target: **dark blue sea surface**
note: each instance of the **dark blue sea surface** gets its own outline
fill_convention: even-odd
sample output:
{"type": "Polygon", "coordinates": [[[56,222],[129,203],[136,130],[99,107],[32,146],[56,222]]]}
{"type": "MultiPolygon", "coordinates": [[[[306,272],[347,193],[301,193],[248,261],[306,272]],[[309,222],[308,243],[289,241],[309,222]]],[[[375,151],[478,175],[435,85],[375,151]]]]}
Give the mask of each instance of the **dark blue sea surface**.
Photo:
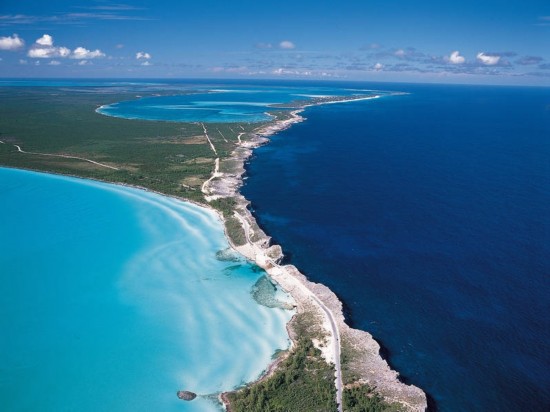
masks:
{"type": "MultiPolygon", "coordinates": [[[[395,90],[411,93],[374,100],[308,108],[303,114],[308,119],[273,137],[270,144],[257,150],[248,167],[248,178],[242,192],[250,201],[261,226],[281,244],[289,259],[313,280],[327,285],[345,302],[347,320],[355,327],[369,331],[384,346],[389,363],[400,372],[405,380],[424,389],[431,398],[432,408],[443,411],[550,411],[550,89],[536,88],[406,85],[393,85],[395,90]]],[[[371,87],[388,90],[388,85],[371,87]]]]}

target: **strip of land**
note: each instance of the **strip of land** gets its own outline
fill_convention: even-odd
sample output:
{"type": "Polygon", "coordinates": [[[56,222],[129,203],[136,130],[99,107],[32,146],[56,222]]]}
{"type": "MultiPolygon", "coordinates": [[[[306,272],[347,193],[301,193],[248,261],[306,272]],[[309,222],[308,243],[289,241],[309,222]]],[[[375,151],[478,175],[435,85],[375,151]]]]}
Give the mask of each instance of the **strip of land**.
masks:
{"type": "Polygon", "coordinates": [[[247,207],[248,202],[239,192],[245,162],[251,155],[253,149],[268,142],[267,137],[305,119],[300,114],[305,107],[318,104],[337,103],[352,100],[363,100],[377,98],[377,95],[346,100],[342,99],[305,104],[282,119],[262,127],[250,134],[245,142],[240,142],[230,158],[224,161],[233,163],[232,172],[216,173],[215,178],[209,180],[205,187],[211,199],[232,198],[235,202],[234,217],[239,223],[244,233],[244,244],[233,244],[236,250],[263,268],[271,278],[293,297],[298,313],[315,313],[320,320],[322,339],[315,339],[314,344],[321,352],[324,359],[334,367],[335,374],[336,400],[339,412],[343,411],[343,389],[364,385],[374,389],[390,404],[397,405],[404,411],[424,411],[427,407],[426,397],[422,390],[414,386],[402,383],[398,378],[398,373],[392,370],[387,363],[380,355],[380,347],[369,333],[350,328],[345,322],[341,303],[331,290],[323,285],[311,282],[292,265],[279,265],[283,255],[280,246],[271,244],[271,239],[259,227],[247,207]],[[341,364],[341,354],[343,347],[351,361],[346,361],[346,372],[354,379],[344,379],[341,364]]]}

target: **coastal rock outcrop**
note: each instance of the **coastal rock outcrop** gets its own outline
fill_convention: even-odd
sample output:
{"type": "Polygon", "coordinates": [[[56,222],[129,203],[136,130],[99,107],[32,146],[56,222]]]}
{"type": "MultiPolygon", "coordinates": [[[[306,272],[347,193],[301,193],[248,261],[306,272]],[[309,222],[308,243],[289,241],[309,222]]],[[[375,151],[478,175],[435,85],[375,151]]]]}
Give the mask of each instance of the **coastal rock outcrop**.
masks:
{"type": "Polygon", "coordinates": [[[189,401],[190,401],[196,398],[198,396],[194,393],[189,391],[183,391],[181,390],[177,392],[177,397],[182,400],[189,401]]]}

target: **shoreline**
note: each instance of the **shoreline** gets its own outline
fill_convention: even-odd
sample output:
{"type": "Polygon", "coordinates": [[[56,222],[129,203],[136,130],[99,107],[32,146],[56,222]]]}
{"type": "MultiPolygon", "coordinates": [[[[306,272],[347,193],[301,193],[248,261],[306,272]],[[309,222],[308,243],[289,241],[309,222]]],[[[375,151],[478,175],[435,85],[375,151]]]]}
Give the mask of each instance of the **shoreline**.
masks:
{"type": "MultiPolygon", "coordinates": [[[[407,411],[427,411],[427,395],[418,387],[401,382],[397,371],[392,370],[380,354],[380,346],[368,332],[350,328],[345,322],[342,303],[329,288],[321,284],[310,281],[293,265],[278,265],[283,257],[282,248],[278,245],[272,244],[271,239],[257,224],[256,219],[248,209],[249,202],[240,192],[245,172],[244,165],[253,154],[253,150],[269,142],[269,137],[288,128],[294,124],[307,120],[300,115],[307,107],[361,100],[377,99],[380,95],[344,100],[320,102],[304,105],[290,112],[290,117],[262,126],[251,133],[252,138],[238,145],[228,160],[238,165],[234,168],[234,173],[222,173],[218,171],[216,177],[203,187],[206,198],[214,199],[230,197],[237,201],[234,216],[238,219],[245,234],[246,243],[242,245],[234,245],[228,234],[229,243],[238,252],[265,270],[271,279],[292,296],[296,304],[297,313],[312,309],[323,318],[322,326],[329,337],[325,342],[314,342],[327,362],[335,365],[338,410],[342,411],[342,381],[340,363],[341,345],[342,341],[360,355],[360,359],[353,359],[360,377],[358,382],[374,387],[387,402],[397,403],[407,411]]],[[[271,364],[256,382],[263,380],[274,369],[271,364]]],[[[221,393],[220,398],[227,409],[226,396],[221,393]]],[[[297,343],[289,333],[293,346],[297,343]]],[[[226,219],[220,214],[224,223],[226,219]]]]}
{"type": "MultiPolygon", "coordinates": [[[[324,342],[313,342],[322,352],[325,360],[336,365],[336,382],[339,387],[337,400],[341,410],[341,395],[342,381],[340,365],[341,345],[343,341],[361,353],[361,359],[353,359],[360,370],[360,382],[375,387],[386,401],[399,403],[406,411],[424,411],[427,407],[426,397],[423,391],[416,387],[402,383],[398,378],[399,374],[391,369],[387,363],[380,355],[380,347],[368,332],[352,329],[345,322],[341,302],[327,286],[309,281],[294,265],[279,265],[283,255],[281,247],[270,243],[271,239],[257,224],[256,220],[247,207],[249,202],[240,192],[245,172],[244,164],[252,155],[254,149],[269,142],[269,137],[307,119],[300,115],[307,107],[363,100],[378,99],[381,95],[372,95],[338,100],[322,99],[316,102],[302,105],[288,112],[289,117],[272,121],[262,125],[247,134],[248,139],[242,142],[240,138],[244,133],[239,134],[239,142],[230,157],[219,161],[211,177],[201,186],[205,197],[204,203],[176,196],[172,196],[141,186],[59,173],[45,172],[33,169],[11,168],[71,177],[135,188],[190,203],[208,209],[217,214],[230,247],[265,270],[270,279],[276,283],[293,298],[297,311],[313,310],[323,319],[322,326],[330,337],[324,342]],[[237,203],[234,216],[239,222],[245,234],[246,243],[242,245],[234,245],[226,226],[227,219],[221,211],[208,204],[209,200],[232,197],[237,203]],[[234,162],[231,173],[220,171],[220,163],[234,162]]],[[[280,358],[269,364],[259,378],[246,384],[253,384],[266,378],[277,369],[280,358]]],[[[289,329],[290,321],[287,325],[287,334],[291,342],[290,351],[296,342],[289,329]]],[[[222,392],[220,399],[225,398],[222,392]]]]}

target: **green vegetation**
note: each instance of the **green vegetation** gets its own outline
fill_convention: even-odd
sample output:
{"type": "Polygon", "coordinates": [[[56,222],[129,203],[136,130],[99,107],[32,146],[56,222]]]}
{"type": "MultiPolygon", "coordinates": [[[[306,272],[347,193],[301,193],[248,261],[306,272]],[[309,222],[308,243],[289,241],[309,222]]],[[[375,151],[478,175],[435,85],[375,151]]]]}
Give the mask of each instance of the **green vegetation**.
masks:
{"type": "Polygon", "coordinates": [[[237,203],[234,198],[218,198],[220,199],[215,199],[210,202],[210,206],[218,210],[222,213],[224,217],[232,217],[237,203]]]}
{"type": "Polygon", "coordinates": [[[322,318],[317,312],[305,308],[303,312],[296,314],[293,318],[290,324],[290,328],[291,335],[297,339],[300,337],[306,338],[311,340],[313,339],[322,340],[324,337],[323,333],[324,333],[323,329],[321,328],[322,318]]]}
{"type": "Polygon", "coordinates": [[[344,335],[341,339],[341,363],[343,382],[345,386],[343,393],[343,410],[346,412],[397,412],[403,410],[398,404],[388,404],[375,389],[360,382],[361,373],[354,367],[360,363],[359,359],[362,355],[349,341],[344,335]]]}
{"type": "MultiPolygon", "coordinates": [[[[95,113],[96,108],[102,105],[136,98],[136,94],[124,89],[87,87],[79,88],[39,87],[5,87],[0,89],[0,140],[6,144],[0,144],[0,165],[71,175],[139,186],[173,196],[204,202],[200,186],[210,177],[214,167],[214,155],[204,135],[201,124],[119,119],[95,113]],[[29,152],[76,156],[96,161],[120,169],[114,170],[80,160],[18,152],[14,144],[29,152]]],[[[239,124],[207,124],[208,134],[220,158],[228,157],[234,148],[239,132],[249,132],[259,125],[239,124]]],[[[161,90],[139,91],[142,96],[166,93],[161,90]]]]}
{"type": "Polygon", "coordinates": [[[360,355],[355,348],[351,345],[346,336],[341,336],[341,361],[342,377],[344,385],[352,384],[359,380],[360,376],[360,373],[354,369],[354,367],[357,357],[360,355]]]}
{"type": "Polygon", "coordinates": [[[343,389],[343,410],[346,412],[397,412],[403,410],[397,405],[391,405],[386,403],[379,394],[376,393],[375,390],[368,386],[364,385],[358,385],[343,389]]]}
{"type": "Polygon", "coordinates": [[[245,234],[243,229],[238,219],[232,216],[225,218],[225,222],[226,232],[230,239],[234,245],[239,246],[244,245],[246,242],[245,234]]]}
{"type": "Polygon", "coordinates": [[[296,347],[282,363],[280,368],[270,377],[260,382],[236,392],[228,394],[231,411],[236,412],[244,411],[249,412],[290,412],[294,411],[299,412],[307,411],[332,412],[337,409],[335,398],[336,394],[334,383],[334,369],[321,358],[320,351],[314,347],[310,339],[302,338],[297,343],[296,347]]]}

